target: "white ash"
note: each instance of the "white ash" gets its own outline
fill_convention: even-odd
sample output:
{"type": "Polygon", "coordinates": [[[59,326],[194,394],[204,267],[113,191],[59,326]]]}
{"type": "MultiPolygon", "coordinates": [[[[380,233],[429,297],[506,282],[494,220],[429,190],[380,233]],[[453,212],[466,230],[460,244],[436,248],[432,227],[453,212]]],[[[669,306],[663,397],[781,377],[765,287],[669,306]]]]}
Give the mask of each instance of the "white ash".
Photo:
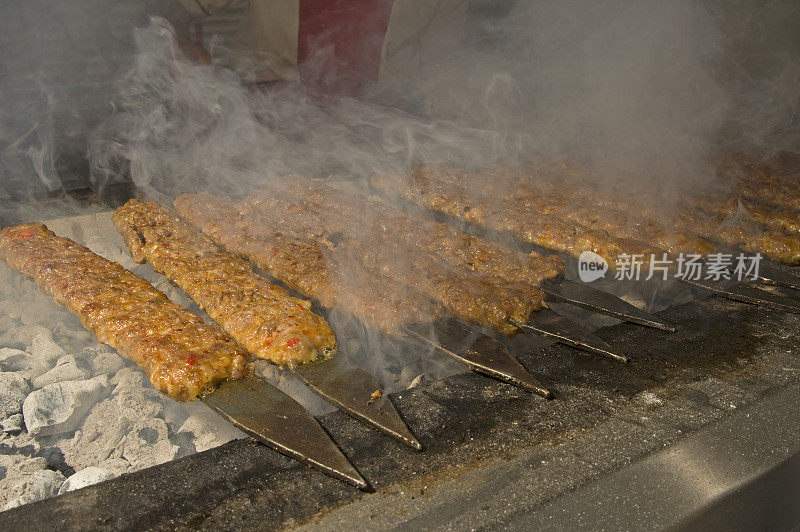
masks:
{"type": "Polygon", "coordinates": [[[97,467],[88,467],[72,475],[64,481],[60,488],[58,493],[64,493],[68,491],[72,491],[107,480],[113,479],[116,475],[111,471],[97,467]]]}
{"type": "Polygon", "coordinates": [[[106,394],[108,387],[108,377],[104,375],[95,379],[76,381],[67,381],[48,385],[29,394],[25,399],[22,409],[24,421],[28,432],[34,436],[48,436],[73,432],[78,424],[97,401],[101,397],[106,394]]]}
{"type": "Polygon", "coordinates": [[[0,418],[4,419],[10,416],[22,413],[23,403],[31,390],[31,386],[23,376],[14,372],[4,372],[0,374],[0,418]]]}
{"type": "MultiPolygon", "coordinates": [[[[153,389],[144,373],[110,347],[100,344],[93,335],[84,329],[77,318],[39,292],[34,284],[0,264],[0,509],[7,509],[86,486],[222,444],[246,436],[200,402],[177,403],[153,389]]],[[[163,285],[170,296],[186,304],[185,296],[168,285],[163,285]]],[[[140,275],[147,276],[146,267],[138,267],[140,275]]]]}

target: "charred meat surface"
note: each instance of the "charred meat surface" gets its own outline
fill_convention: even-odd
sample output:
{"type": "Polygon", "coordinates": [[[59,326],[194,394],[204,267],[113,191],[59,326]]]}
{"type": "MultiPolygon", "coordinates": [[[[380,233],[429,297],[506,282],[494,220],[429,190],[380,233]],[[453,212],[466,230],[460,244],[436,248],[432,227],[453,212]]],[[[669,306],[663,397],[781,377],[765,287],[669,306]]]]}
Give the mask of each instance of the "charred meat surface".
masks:
{"type": "Polygon", "coordinates": [[[131,200],[114,212],[113,221],[137,261],[147,260],[155,269],[181,288],[237,341],[255,356],[290,366],[328,356],[335,349],[336,341],[332,331],[324,319],[311,311],[309,301],[293,297],[287,291],[255,273],[247,262],[221,248],[201,232],[181,219],[172,211],[154,202],[131,200]]]}
{"type": "Polygon", "coordinates": [[[243,215],[234,203],[206,194],[185,194],[175,199],[175,207],[180,215],[230,252],[248,259],[266,272],[291,288],[329,308],[337,308],[353,315],[366,324],[392,335],[401,325],[424,323],[436,320],[442,313],[442,308],[425,297],[389,280],[370,274],[358,265],[343,261],[339,255],[318,242],[292,233],[264,218],[252,219],[243,215]]]}
{"type": "Polygon", "coordinates": [[[80,318],[84,326],[96,334],[100,341],[114,347],[122,355],[132,360],[147,373],[153,387],[179,400],[190,400],[224,380],[244,377],[251,372],[248,354],[218,327],[206,324],[197,316],[171,301],[146,281],[129,272],[119,264],[108,260],[69,239],[58,237],[41,223],[30,223],[4,229],[0,235],[0,254],[7,264],[34,280],[40,289],[80,318]]]}

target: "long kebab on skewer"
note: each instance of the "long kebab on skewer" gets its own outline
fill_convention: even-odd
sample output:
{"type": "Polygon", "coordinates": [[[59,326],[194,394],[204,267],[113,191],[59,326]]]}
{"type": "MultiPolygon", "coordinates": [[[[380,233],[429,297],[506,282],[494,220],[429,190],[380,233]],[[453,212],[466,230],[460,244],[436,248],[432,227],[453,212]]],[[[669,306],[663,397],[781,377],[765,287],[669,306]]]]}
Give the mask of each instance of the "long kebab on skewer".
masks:
{"type": "Polygon", "coordinates": [[[250,373],[249,355],[218,327],[206,324],[198,317],[168,299],[148,282],[134,275],[117,263],[109,261],[67,238],[58,237],[41,223],[31,223],[3,229],[0,235],[0,256],[12,267],[36,281],[39,288],[79,317],[84,326],[96,334],[101,342],[111,345],[122,355],[132,360],[148,374],[153,387],[179,400],[191,400],[223,380],[244,377],[250,373]]]}
{"type": "Polygon", "coordinates": [[[337,307],[350,313],[366,324],[390,334],[397,331],[400,326],[434,321],[442,315],[442,307],[392,281],[380,279],[367,273],[356,264],[345,263],[334,253],[315,241],[288,233],[272,224],[246,218],[237,209],[237,204],[202,193],[180,195],[175,201],[175,207],[179,214],[229,251],[246,258],[273,277],[280,280],[289,287],[329,308],[337,307]],[[358,282],[345,283],[345,276],[358,282]]]}
{"type": "Polygon", "coordinates": [[[246,261],[218,246],[206,235],[180,218],[172,211],[154,202],[145,202],[133,199],[115,211],[113,221],[137,261],[147,260],[154,268],[180,287],[236,340],[255,356],[289,368],[312,390],[342,410],[417,449],[422,449],[389,401],[369,402],[370,397],[379,386],[371,375],[335,356],[336,341],[333,333],[324,319],[311,311],[309,301],[293,297],[287,291],[254,272],[246,261]]]}
{"type": "Polygon", "coordinates": [[[176,400],[191,400],[198,397],[241,429],[282,453],[305,462],[331,475],[363,488],[368,486],[312,416],[292,399],[262,380],[250,376],[252,369],[248,354],[217,326],[204,323],[201,318],[173,302],[145,280],[134,275],[117,263],[110,261],[69,239],[57,236],[39,222],[4,228],[0,236],[0,259],[35,281],[40,289],[80,318],[84,326],[95,333],[100,341],[114,347],[121,355],[131,359],[147,373],[153,386],[176,400]]]}
{"type": "MultiPolygon", "coordinates": [[[[740,248],[751,253],[760,252],[773,259],[791,264],[800,261],[800,240],[784,232],[784,226],[792,226],[791,213],[774,206],[745,201],[744,207],[753,209],[750,216],[739,217],[739,201],[735,189],[729,193],[735,195],[720,203],[711,197],[725,196],[721,189],[732,187],[717,184],[716,190],[702,196],[688,195],[679,199],[677,214],[670,216],[659,214],[652,206],[654,198],[632,197],[628,193],[615,194],[597,185],[592,173],[580,164],[562,165],[561,174],[557,165],[549,164],[546,173],[534,166],[526,172],[506,172],[505,185],[516,194],[536,197],[541,203],[551,204],[559,197],[567,197],[574,203],[592,202],[597,208],[596,217],[599,223],[607,224],[606,230],[614,236],[640,231],[640,236],[631,235],[643,241],[656,243],[670,252],[683,251],[707,254],[718,250],[714,242],[740,248]],[[674,250],[654,239],[653,234],[641,230],[642,226],[656,228],[659,234],[667,234],[671,240],[680,240],[683,245],[674,250]]],[[[566,215],[562,208],[557,215],[566,215]]],[[[496,171],[492,176],[498,178],[496,171]]]]}
{"type": "MultiPolygon", "coordinates": [[[[455,266],[430,253],[422,252],[404,243],[384,239],[379,235],[369,235],[356,239],[344,233],[335,248],[356,259],[375,275],[383,275],[402,282],[420,292],[434,297],[452,314],[461,319],[489,327],[510,335],[518,329],[513,323],[526,323],[531,313],[544,307],[544,293],[538,288],[484,275],[455,266]]],[[[239,204],[244,216],[257,223],[262,220],[272,224],[284,226],[301,234],[309,234],[326,239],[329,234],[322,228],[329,222],[321,210],[302,200],[292,204],[276,190],[269,189],[249,196],[239,204]]]]}
{"type": "MultiPolygon", "coordinates": [[[[664,330],[674,330],[672,326],[612,295],[563,278],[563,260],[556,255],[543,256],[535,252],[527,254],[515,251],[501,244],[455,230],[446,224],[435,221],[418,212],[404,211],[397,207],[361,193],[351,184],[339,182],[336,187],[296,176],[289,176],[272,187],[271,196],[276,212],[309,213],[317,217],[317,225],[309,224],[309,215],[304,220],[305,226],[317,237],[331,235],[334,242],[344,235],[356,233],[357,238],[369,234],[381,236],[386,241],[399,241],[417,250],[433,254],[458,267],[510,282],[522,292],[529,292],[536,297],[544,290],[548,299],[572,304],[621,319],[664,330]]],[[[541,311],[535,316],[542,317],[541,311]]]]}
{"type": "Polygon", "coordinates": [[[800,197],[797,193],[797,181],[800,176],[800,158],[795,154],[781,153],[768,160],[742,154],[736,154],[726,157],[720,166],[718,173],[720,179],[727,187],[732,188],[732,195],[751,201],[777,206],[789,212],[797,213],[800,209],[800,197]]]}
{"type": "Polygon", "coordinates": [[[476,340],[480,347],[462,343],[472,333],[451,320],[442,320],[443,308],[426,297],[385,277],[372,274],[315,241],[293,234],[287,234],[282,226],[276,226],[265,220],[254,220],[243,216],[235,203],[202,193],[181,195],[175,201],[175,207],[179,214],[229,251],[246,258],[268,273],[304,295],[318,301],[322,306],[342,310],[390,336],[422,342],[467,365],[473,370],[501,379],[546,397],[552,396],[534,377],[523,368],[499,342],[483,336],[476,340]],[[429,327],[431,323],[444,325],[441,330],[434,325],[435,339],[431,337],[429,327]],[[343,283],[341,273],[346,269],[348,282],[343,283]],[[423,334],[417,329],[420,323],[426,330],[423,334]]]}
{"type": "MultiPolygon", "coordinates": [[[[504,334],[510,334],[522,329],[600,355],[623,361],[628,359],[617,353],[605,342],[566,319],[545,308],[545,287],[478,273],[462,265],[455,265],[441,259],[438,253],[429,253],[419,248],[413,240],[401,244],[391,231],[376,234],[367,231],[359,238],[353,238],[347,228],[340,234],[332,233],[327,227],[331,220],[327,213],[332,209],[301,200],[274,189],[264,192],[252,194],[238,204],[245,216],[260,223],[265,220],[317,238],[361,262],[373,273],[392,277],[421,292],[436,298],[451,314],[464,321],[469,321],[490,327],[504,334]]],[[[564,294],[563,299],[573,301],[574,297],[564,294]]],[[[635,315],[629,309],[624,310],[626,316],[635,315]]],[[[669,324],[657,323],[657,326],[669,328],[669,324]]],[[[594,302],[607,301],[604,296],[594,302]]]]}
{"type": "MultiPolygon", "coordinates": [[[[545,203],[550,202],[553,197],[561,194],[579,201],[593,201],[600,206],[596,216],[612,227],[607,231],[616,236],[643,226],[659,227],[659,231],[683,240],[684,246],[680,249],[667,249],[667,251],[687,251],[700,254],[706,254],[716,251],[718,247],[715,243],[737,247],[752,253],[760,252],[771,259],[791,264],[800,262],[800,239],[783,231],[776,208],[750,203],[753,215],[740,217],[738,199],[734,197],[726,203],[715,202],[710,196],[687,195],[679,200],[676,214],[669,216],[659,215],[652,206],[653,198],[643,198],[631,199],[628,194],[613,195],[595,184],[589,175],[581,175],[573,168],[571,179],[555,175],[556,179],[542,180],[540,174],[530,175],[522,173],[516,189],[521,193],[535,196],[545,203]],[[619,213],[627,213],[630,219],[625,223],[619,213]],[[757,217],[768,222],[760,226],[757,217]]],[[[655,242],[650,235],[644,232],[636,238],[649,242],[655,242]]]]}
{"type": "Polygon", "coordinates": [[[255,356],[292,367],[298,364],[326,357],[336,349],[335,336],[323,318],[310,311],[310,301],[293,297],[284,289],[255,274],[245,261],[223,250],[204,235],[179,218],[174,213],[154,202],[145,202],[132,199],[113,213],[114,226],[123,237],[136,262],[149,262],[153,267],[182,289],[224,329],[255,356]]]}
{"type": "Polygon", "coordinates": [[[442,213],[456,219],[480,225],[496,231],[508,232],[523,241],[577,257],[584,251],[593,251],[612,263],[623,254],[637,254],[648,255],[661,252],[658,248],[639,241],[611,236],[606,231],[590,228],[574,222],[543,214],[520,205],[512,205],[483,200],[459,187],[454,187],[416,172],[409,175],[392,174],[386,173],[373,176],[369,183],[381,193],[416,203],[433,211],[442,213]]]}
{"type": "MultiPolygon", "coordinates": [[[[521,179],[520,174],[496,172],[492,176],[493,186],[506,191],[499,198],[512,213],[502,212],[471,198],[480,196],[465,195],[461,183],[467,182],[472,186],[480,186],[486,179],[436,167],[422,167],[410,175],[412,192],[406,194],[407,198],[450,216],[510,232],[525,240],[575,255],[586,249],[594,250],[611,262],[615,260],[619,253],[609,253],[607,249],[621,250],[614,243],[621,241],[626,243],[623,253],[646,255],[682,251],[707,253],[717,249],[710,240],[718,240],[753,252],[758,251],[784,262],[795,262],[800,255],[800,241],[780,232],[767,230],[753,237],[741,225],[720,228],[720,221],[694,210],[684,209],[669,227],[641,201],[627,201],[609,195],[586,179],[576,183],[577,169],[571,168],[557,180],[549,181],[538,174],[536,179],[521,179]],[[562,226],[570,222],[577,224],[573,231],[579,235],[587,231],[600,231],[601,237],[595,248],[578,248],[563,245],[559,238],[550,244],[542,235],[531,234],[523,228],[538,223],[547,227],[553,223],[562,226]],[[587,204],[595,205],[594,210],[580,206],[587,204]],[[540,210],[546,210],[550,215],[542,215],[540,210]]],[[[402,193],[405,183],[396,176],[382,175],[372,179],[372,185],[386,193],[402,193]]]]}
{"type": "Polygon", "coordinates": [[[282,180],[280,188],[305,202],[320,206],[319,212],[325,212],[324,220],[329,232],[351,232],[354,224],[436,255],[457,266],[461,266],[479,273],[517,283],[523,283],[538,289],[543,281],[557,277],[563,273],[563,261],[555,255],[545,257],[535,252],[525,254],[476,236],[453,230],[446,224],[420,216],[411,215],[389,204],[372,199],[351,187],[345,190],[297,177],[282,180]]]}

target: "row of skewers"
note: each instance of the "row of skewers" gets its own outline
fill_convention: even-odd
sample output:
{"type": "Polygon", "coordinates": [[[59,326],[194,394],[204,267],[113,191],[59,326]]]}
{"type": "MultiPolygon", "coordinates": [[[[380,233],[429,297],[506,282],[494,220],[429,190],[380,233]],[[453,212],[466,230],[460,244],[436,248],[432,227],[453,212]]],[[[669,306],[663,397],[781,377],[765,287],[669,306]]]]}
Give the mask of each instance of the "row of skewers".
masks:
{"type": "MultiPolygon", "coordinates": [[[[283,366],[338,408],[417,449],[422,448],[387,398],[375,401],[379,388],[372,376],[348,362],[324,317],[312,311],[310,300],[325,308],[343,310],[382,334],[412,343],[423,343],[478,370],[549,398],[551,394],[492,336],[532,332],[621,362],[628,359],[594,335],[546,308],[549,301],[565,302],[669,332],[674,326],[612,295],[563,278],[563,259],[556,254],[518,251],[351,188],[289,176],[238,201],[197,193],[177,197],[174,211],[156,203],[132,200],[114,212],[113,221],[136,262],[146,261],[190,296],[221,328],[203,323],[133,274],[35,223],[6,229],[0,237],[0,254],[9,264],[36,280],[41,288],[81,317],[83,324],[146,371],[155,387],[182,401],[198,397],[250,434],[288,455],[363,488],[367,485],[310,415],[288,397],[251,375],[250,355],[283,366]],[[474,333],[475,327],[485,332],[469,349],[448,340],[474,333]],[[251,262],[270,278],[253,270],[251,262]]],[[[552,163],[522,172],[496,168],[490,173],[496,189],[504,191],[502,207],[494,208],[476,199],[498,194],[485,188],[488,177],[440,167],[423,167],[408,175],[378,175],[370,183],[384,197],[400,198],[458,220],[511,234],[514,238],[571,256],[588,249],[612,261],[621,253],[694,251],[709,254],[721,244],[754,249],[778,260],[792,263],[793,235],[765,235],[756,249],[731,236],[718,237],[696,222],[683,231],[671,231],[645,210],[634,211],[638,221],[611,219],[633,205],[616,205],[577,177],[559,175],[566,188],[556,188],[552,163]],[[574,207],[576,198],[599,197],[609,209],[593,213],[574,207]]],[[[796,301],[749,285],[691,281],[696,285],[737,300],[800,311],[796,301]]],[[[800,280],[778,267],[766,265],[759,281],[798,288],[800,280]]]]}

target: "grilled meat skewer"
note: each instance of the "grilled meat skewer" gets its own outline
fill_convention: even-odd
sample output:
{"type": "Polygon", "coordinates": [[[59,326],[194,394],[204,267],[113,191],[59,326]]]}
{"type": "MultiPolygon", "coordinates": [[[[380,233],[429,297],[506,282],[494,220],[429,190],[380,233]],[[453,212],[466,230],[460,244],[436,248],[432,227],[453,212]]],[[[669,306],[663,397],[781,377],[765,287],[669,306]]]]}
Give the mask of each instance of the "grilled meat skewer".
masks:
{"type": "Polygon", "coordinates": [[[370,375],[356,367],[346,365],[345,361],[332,358],[336,347],[335,337],[325,320],[310,310],[310,302],[290,296],[286,290],[269,282],[254,272],[246,261],[222,249],[207,236],[181,219],[170,210],[154,202],[131,200],[114,212],[113,222],[129,247],[135,260],[148,261],[154,268],[180,287],[236,340],[255,356],[288,367],[314,391],[346,412],[418,449],[422,448],[388,401],[375,404],[369,402],[370,396],[380,386],[370,375]]]}
{"type": "MultiPolygon", "coordinates": [[[[748,203],[753,210],[750,216],[739,217],[739,204],[736,189],[729,193],[734,195],[723,204],[708,197],[689,196],[680,200],[677,213],[671,217],[660,216],[651,206],[653,198],[631,198],[630,194],[614,194],[597,186],[592,173],[584,169],[583,173],[576,167],[571,167],[567,175],[549,174],[546,178],[536,170],[520,173],[502,183],[515,193],[533,195],[546,205],[559,196],[570,198],[579,203],[592,203],[600,207],[595,215],[612,235],[619,236],[633,232],[632,237],[655,244],[669,252],[684,251],[705,255],[718,250],[713,241],[752,253],[760,252],[777,261],[793,264],[800,262],[800,240],[784,232],[785,227],[791,227],[798,222],[792,219],[791,213],[770,206],[748,203]],[[656,237],[664,234],[670,239],[680,241],[682,245],[675,249],[656,237]],[[658,235],[647,234],[641,227],[657,227],[658,235]]],[[[435,177],[446,176],[447,172],[437,172],[435,177]]],[[[493,182],[497,182],[497,172],[493,172],[493,182]]],[[[506,171],[507,176],[513,176],[514,172],[506,171]]],[[[716,190],[715,196],[725,195],[716,190]]],[[[563,210],[556,215],[565,215],[563,210]]]]}
{"type": "Polygon", "coordinates": [[[511,233],[520,240],[577,257],[581,252],[590,250],[605,258],[610,263],[616,262],[617,257],[623,254],[648,254],[661,252],[657,248],[638,241],[610,236],[606,231],[590,228],[574,222],[543,214],[521,205],[505,205],[488,203],[456,187],[414,173],[408,177],[395,174],[383,174],[374,176],[369,182],[374,188],[390,197],[398,197],[459,220],[479,225],[492,230],[511,233]]]}
{"type": "Polygon", "coordinates": [[[290,296],[286,290],[269,282],[255,273],[245,261],[223,250],[200,232],[157,203],[132,199],[113,213],[113,222],[137,262],[147,262],[181,288],[224,329],[255,356],[280,364],[291,366],[329,356],[337,346],[334,334],[324,319],[310,311],[310,302],[290,296]]]}
{"type": "Polygon", "coordinates": [[[380,233],[426,252],[434,254],[453,264],[479,273],[517,283],[525,283],[537,289],[544,280],[555,278],[563,273],[563,261],[555,255],[545,257],[535,252],[525,254],[479,237],[455,231],[446,224],[408,213],[386,203],[372,199],[356,190],[336,188],[298,177],[290,176],[280,183],[281,189],[307,203],[318,207],[316,212],[324,214],[324,221],[328,232],[351,232],[355,223],[373,233],[380,233]]]}
{"type": "Polygon", "coordinates": [[[482,174],[470,174],[443,167],[425,166],[416,169],[414,174],[421,179],[438,182],[463,191],[469,191],[476,199],[496,196],[499,202],[519,212],[531,212],[578,224],[582,227],[605,232],[613,238],[622,239],[627,242],[638,241],[649,244],[662,250],[674,253],[690,250],[705,254],[715,249],[708,241],[693,235],[686,235],[669,230],[655,217],[637,218],[630,207],[609,201],[591,186],[581,187],[558,187],[556,181],[541,179],[539,175],[530,176],[502,166],[497,166],[482,174]]]}
{"type": "MultiPolygon", "coordinates": [[[[496,229],[510,231],[525,240],[576,255],[577,249],[565,249],[559,241],[550,245],[540,236],[531,237],[520,226],[532,226],[537,223],[548,224],[548,220],[541,216],[540,209],[552,213],[549,224],[566,224],[565,218],[582,222],[575,234],[583,234],[587,229],[601,231],[605,235],[595,249],[591,249],[613,263],[616,258],[614,253],[598,251],[606,248],[619,249],[615,244],[621,240],[626,241],[627,254],[659,255],[665,251],[684,251],[706,254],[717,249],[710,241],[718,241],[751,252],[759,252],[783,262],[794,263],[800,260],[800,240],[779,231],[763,228],[756,235],[741,223],[726,227],[723,219],[696,208],[682,210],[671,222],[671,228],[642,200],[619,199],[598,188],[587,175],[578,179],[579,171],[573,168],[558,177],[524,174],[495,170],[492,174],[492,191],[497,187],[510,192],[502,193],[501,199],[515,210],[518,220],[508,221],[509,216],[494,212],[487,216],[480,216],[487,207],[467,205],[467,215],[459,214],[457,208],[466,201],[462,181],[473,187],[488,180],[438,167],[424,167],[415,171],[410,178],[416,191],[406,198],[453,217],[489,226],[500,225],[496,229]],[[596,211],[584,208],[581,204],[597,205],[596,211]],[[526,224],[520,224],[518,219],[527,220],[526,224]]],[[[375,176],[372,185],[387,193],[396,193],[404,187],[396,176],[375,176]]]]}
{"type": "Polygon", "coordinates": [[[353,238],[348,234],[336,234],[339,241],[335,244],[328,239],[335,237],[323,228],[328,224],[327,218],[311,204],[298,200],[289,208],[286,199],[276,192],[268,192],[252,194],[239,204],[245,217],[258,223],[263,220],[268,223],[285,227],[300,234],[317,237],[348,257],[353,257],[374,274],[388,277],[406,284],[417,291],[435,298],[452,314],[461,319],[487,326],[506,334],[513,334],[517,329],[509,321],[526,322],[531,312],[544,308],[544,293],[537,287],[512,283],[495,277],[489,277],[463,268],[455,267],[432,254],[421,251],[403,243],[384,239],[380,235],[368,234],[362,239],[353,238]]]}
{"type": "Polygon", "coordinates": [[[234,203],[201,193],[182,195],[175,200],[175,207],[179,214],[229,251],[249,259],[260,268],[306,296],[316,300],[325,307],[342,309],[386,334],[406,340],[410,338],[427,344],[441,352],[466,364],[472,369],[504,380],[549,398],[550,393],[508,353],[502,344],[492,339],[483,340],[484,352],[459,346],[441,345],[450,335],[439,333],[436,324],[441,323],[443,309],[425,297],[390,280],[370,273],[359,266],[341,262],[341,254],[327,249],[319,243],[297,235],[289,235],[263,220],[254,220],[244,217],[234,203]],[[342,283],[341,270],[346,271],[356,283],[342,283]],[[432,340],[428,323],[433,323],[438,339],[432,340]],[[421,335],[415,331],[421,324],[426,330],[421,335]]]}
{"type": "Polygon", "coordinates": [[[198,397],[247,433],[280,452],[307,463],[333,476],[362,488],[367,484],[311,415],[292,399],[262,380],[250,377],[249,355],[217,326],[205,324],[200,318],[172,301],[146,281],[134,275],[117,263],[109,261],[71,240],[57,236],[39,222],[4,228],[0,236],[0,256],[8,265],[34,280],[40,289],[80,318],[85,327],[95,333],[100,341],[114,347],[122,355],[132,360],[148,374],[153,387],[177,400],[190,400],[198,397]]]}
{"type": "MultiPolygon", "coordinates": [[[[305,227],[318,237],[333,234],[334,240],[352,232],[382,235],[385,240],[402,241],[405,245],[439,256],[454,265],[483,274],[489,279],[500,278],[539,298],[542,290],[549,300],[564,302],[625,320],[673,332],[674,327],[610,294],[562,278],[563,260],[554,254],[546,257],[534,252],[524,254],[488,240],[456,231],[444,223],[435,222],[417,214],[403,212],[398,208],[377,200],[373,200],[344,184],[345,189],[336,188],[294,176],[281,180],[279,188],[272,187],[269,194],[264,194],[277,211],[305,215],[302,219],[305,227]],[[311,215],[316,217],[313,224],[309,223],[311,215]]],[[[548,320],[548,326],[553,325],[553,320],[548,320]]]]}
{"type": "Polygon", "coordinates": [[[241,378],[250,374],[249,355],[239,347],[218,327],[206,324],[198,317],[171,301],[146,281],[134,275],[117,263],[109,261],[68,239],[57,236],[40,223],[30,223],[4,229],[0,235],[0,256],[12,267],[36,281],[39,288],[79,317],[84,326],[96,334],[101,342],[111,345],[122,355],[132,360],[147,373],[154,388],[178,400],[191,400],[226,379],[241,378]]]}
{"type": "Polygon", "coordinates": [[[230,252],[248,259],[270,275],[302,294],[317,301],[325,308],[341,308],[358,318],[362,322],[389,334],[395,332],[400,326],[434,321],[442,315],[442,307],[394,282],[371,275],[355,264],[343,263],[337,255],[315,241],[285,232],[268,223],[258,223],[243,216],[232,202],[201,193],[180,195],[175,201],[176,210],[184,218],[230,252]],[[345,276],[358,280],[358,283],[344,283],[345,276]]]}

